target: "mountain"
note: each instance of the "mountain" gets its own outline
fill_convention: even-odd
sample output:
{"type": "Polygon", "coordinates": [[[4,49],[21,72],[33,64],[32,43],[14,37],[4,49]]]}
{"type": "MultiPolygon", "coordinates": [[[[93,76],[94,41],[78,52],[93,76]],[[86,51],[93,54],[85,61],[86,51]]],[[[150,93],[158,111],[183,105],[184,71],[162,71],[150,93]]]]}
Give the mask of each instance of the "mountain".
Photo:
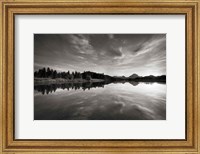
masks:
{"type": "Polygon", "coordinates": [[[166,82],[166,75],[157,76],[149,75],[150,76],[146,76],[135,78],[134,81],[141,82],[139,81],[144,82],[166,82]]]}
{"type": "Polygon", "coordinates": [[[129,78],[134,79],[140,77],[136,74],[131,74],[133,75],[129,76],[129,78]]]}

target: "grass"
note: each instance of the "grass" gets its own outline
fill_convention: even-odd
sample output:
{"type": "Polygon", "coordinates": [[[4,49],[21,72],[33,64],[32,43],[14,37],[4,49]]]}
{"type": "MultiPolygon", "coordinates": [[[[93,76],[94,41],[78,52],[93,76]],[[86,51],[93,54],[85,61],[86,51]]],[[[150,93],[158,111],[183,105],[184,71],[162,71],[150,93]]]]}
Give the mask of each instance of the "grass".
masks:
{"type": "Polygon", "coordinates": [[[73,80],[68,79],[58,78],[54,79],[50,78],[34,78],[34,83],[35,85],[42,84],[54,84],[69,83],[77,83],[81,82],[79,83],[88,82],[101,82],[105,81],[101,79],[93,79],[87,80],[79,78],[81,79],[71,79],[73,80]]]}

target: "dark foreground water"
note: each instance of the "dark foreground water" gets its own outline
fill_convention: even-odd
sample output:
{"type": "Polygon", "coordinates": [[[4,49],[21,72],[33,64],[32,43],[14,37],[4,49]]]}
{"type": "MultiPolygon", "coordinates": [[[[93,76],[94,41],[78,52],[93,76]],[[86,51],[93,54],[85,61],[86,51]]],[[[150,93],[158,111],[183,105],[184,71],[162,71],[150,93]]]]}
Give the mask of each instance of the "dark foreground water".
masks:
{"type": "Polygon", "coordinates": [[[145,83],[127,82],[125,83],[113,83],[109,84],[101,83],[88,83],[53,85],[46,85],[34,86],[34,120],[166,120],[166,84],[156,83],[145,83]]]}

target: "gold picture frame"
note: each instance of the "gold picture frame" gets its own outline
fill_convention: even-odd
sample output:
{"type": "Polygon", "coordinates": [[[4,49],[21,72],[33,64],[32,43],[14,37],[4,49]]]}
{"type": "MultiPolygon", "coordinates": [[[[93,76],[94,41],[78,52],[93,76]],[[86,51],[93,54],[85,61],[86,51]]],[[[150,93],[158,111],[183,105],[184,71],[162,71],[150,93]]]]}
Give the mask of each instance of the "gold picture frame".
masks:
{"type": "Polygon", "coordinates": [[[199,48],[200,42],[200,0],[146,0],[142,1],[138,0],[53,0],[2,0],[0,3],[1,12],[0,21],[0,34],[1,39],[0,44],[0,99],[0,138],[1,136],[0,145],[0,153],[10,154],[19,153],[79,153],[200,153],[200,117],[199,103],[200,97],[199,93],[200,83],[200,52],[199,48]],[[14,139],[14,86],[14,58],[15,54],[14,41],[14,18],[16,14],[156,14],[175,14],[184,14],[186,17],[186,57],[187,55],[186,75],[186,139],[182,140],[132,140],[18,140],[14,139]]]}

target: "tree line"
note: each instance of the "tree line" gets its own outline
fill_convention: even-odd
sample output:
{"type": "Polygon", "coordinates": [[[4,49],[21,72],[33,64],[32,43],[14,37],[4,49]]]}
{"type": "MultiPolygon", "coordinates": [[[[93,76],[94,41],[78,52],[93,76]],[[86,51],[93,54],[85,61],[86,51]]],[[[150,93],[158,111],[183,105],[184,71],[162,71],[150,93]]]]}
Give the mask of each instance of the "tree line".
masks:
{"type": "Polygon", "coordinates": [[[74,72],[66,71],[68,72],[58,72],[55,70],[51,69],[48,67],[49,68],[45,68],[39,69],[40,70],[34,72],[34,77],[39,78],[50,78],[54,79],[59,78],[67,79],[71,80],[76,79],[84,79],[88,80],[93,79],[106,79],[111,78],[110,76],[106,75],[105,75],[102,73],[94,73],[96,72],[85,71],[82,73],[76,71],[74,72]]]}
{"type": "Polygon", "coordinates": [[[41,78],[50,78],[54,79],[59,78],[67,79],[82,78],[82,74],[81,73],[76,71],[74,72],[66,71],[68,72],[58,72],[55,70],[51,69],[48,67],[49,68],[45,68],[39,69],[40,70],[34,72],[34,77],[41,78]]]}

